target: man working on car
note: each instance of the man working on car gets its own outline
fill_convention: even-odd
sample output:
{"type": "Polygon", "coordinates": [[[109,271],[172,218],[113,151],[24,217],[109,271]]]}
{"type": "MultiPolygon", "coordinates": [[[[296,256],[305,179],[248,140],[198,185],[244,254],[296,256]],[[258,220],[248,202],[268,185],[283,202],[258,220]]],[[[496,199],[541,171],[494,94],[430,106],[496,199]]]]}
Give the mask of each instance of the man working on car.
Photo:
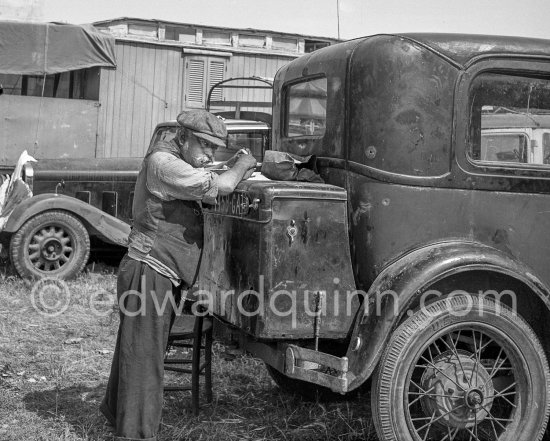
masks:
{"type": "Polygon", "coordinates": [[[168,295],[178,300],[182,289],[193,285],[197,273],[203,241],[203,225],[201,202],[214,204],[217,195],[230,194],[241,180],[249,176],[257,161],[250,155],[244,154],[237,157],[232,168],[218,176],[204,167],[212,163],[217,146],[225,146],[227,134],[224,122],[204,110],[183,111],[177,118],[179,125],[175,139],[169,142],[161,141],[152,146],[145,156],[136,184],[133,206],[133,226],[129,238],[128,252],[120,264],[117,286],[117,293],[121,310],[119,331],[109,380],[105,397],[101,405],[101,411],[115,428],[115,435],[126,439],[155,440],[159,426],[163,401],[163,360],[174,309],[168,295]]]}

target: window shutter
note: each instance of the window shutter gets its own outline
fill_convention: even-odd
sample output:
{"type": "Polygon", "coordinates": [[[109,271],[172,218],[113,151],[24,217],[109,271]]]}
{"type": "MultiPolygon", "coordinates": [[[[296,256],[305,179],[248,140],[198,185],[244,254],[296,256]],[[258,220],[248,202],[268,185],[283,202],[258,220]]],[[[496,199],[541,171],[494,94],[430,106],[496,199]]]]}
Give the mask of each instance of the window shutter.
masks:
{"type": "MultiPolygon", "coordinates": [[[[220,81],[224,80],[225,68],[225,61],[210,60],[209,64],[208,79],[208,91],[215,84],[220,81]]],[[[221,101],[223,98],[223,89],[217,88],[212,92],[211,99],[213,101],[221,101]]]]}
{"type": "Polygon", "coordinates": [[[205,60],[192,58],[188,60],[187,66],[186,91],[186,107],[203,107],[204,100],[205,72],[205,60]]]}

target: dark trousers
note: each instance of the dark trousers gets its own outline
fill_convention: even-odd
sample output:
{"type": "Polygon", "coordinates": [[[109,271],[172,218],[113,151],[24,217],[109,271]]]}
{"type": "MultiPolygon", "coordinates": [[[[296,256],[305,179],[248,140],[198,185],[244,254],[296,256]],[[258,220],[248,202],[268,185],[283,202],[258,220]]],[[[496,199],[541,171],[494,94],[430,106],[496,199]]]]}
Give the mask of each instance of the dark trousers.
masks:
{"type": "Polygon", "coordinates": [[[174,315],[174,308],[170,296],[178,303],[181,295],[181,288],[175,288],[169,279],[159,274],[145,264],[125,256],[120,264],[117,285],[117,293],[120,309],[120,323],[113,360],[105,397],[100,407],[101,411],[116,429],[115,436],[132,440],[156,440],[162,413],[163,397],[164,356],[170,330],[174,315]]]}

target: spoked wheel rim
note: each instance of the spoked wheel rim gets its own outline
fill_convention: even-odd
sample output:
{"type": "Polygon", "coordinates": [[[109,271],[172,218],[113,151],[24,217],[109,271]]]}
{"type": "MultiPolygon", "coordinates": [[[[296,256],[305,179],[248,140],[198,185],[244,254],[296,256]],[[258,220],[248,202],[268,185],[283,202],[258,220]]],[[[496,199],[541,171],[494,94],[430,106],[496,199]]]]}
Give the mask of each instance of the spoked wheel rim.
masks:
{"type": "Polygon", "coordinates": [[[31,263],[38,271],[49,273],[61,270],[66,263],[69,262],[74,253],[74,239],[68,231],[60,225],[55,224],[51,224],[39,228],[31,235],[28,247],[28,256],[31,263]]]}
{"type": "Polygon", "coordinates": [[[520,352],[512,340],[501,332],[483,323],[467,325],[463,324],[446,329],[433,336],[417,354],[416,361],[409,369],[404,397],[407,424],[414,439],[425,441],[500,441],[506,439],[517,439],[517,432],[523,408],[529,397],[528,373],[520,352]]]}

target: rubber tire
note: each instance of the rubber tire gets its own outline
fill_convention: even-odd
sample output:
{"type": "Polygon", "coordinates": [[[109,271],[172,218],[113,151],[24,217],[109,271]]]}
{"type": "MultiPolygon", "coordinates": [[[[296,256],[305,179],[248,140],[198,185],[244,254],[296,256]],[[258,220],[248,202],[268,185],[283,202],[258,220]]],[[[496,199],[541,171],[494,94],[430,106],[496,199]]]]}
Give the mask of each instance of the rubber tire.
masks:
{"type": "Polygon", "coordinates": [[[409,368],[415,362],[418,353],[434,333],[461,322],[465,324],[479,323],[487,324],[508,335],[521,354],[531,375],[531,394],[528,398],[530,402],[525,409],[525,418],[521,420],[515,439],[508,435],[507,439],[537,441],[542,439],[548,420],[550,405],[550,372],[544,350],[537,337],[525,320],[502,304],[498,313],[494,301],[476,296],[462,295],[436,301],[403,322],[393,334],[381,358],[372,383],[371,403],[374,422],[379,438],[388,441],[417,441],[410,432],[406,421],[407,417],[404,408],[403,392],[407,390],[405,382],[409,368]],[[469,305],[473,305],[471,312],[460,318],[449,310],[466,312],[469,305]],[[480,306],[484,308],[482,318],[477,310],[480,306]]]}
{"type": "Polygon", "coordinates": [[[48,211],[37,215],[27,220],[17,232],[12,235],[10,243],[10,254],[11,260],[18,274],[23,278],[29,278],[38,279],[46,277],[54,277],[62,279],[68,279],[73,278],[82,271],[88,260],[90,249],[90,241],[88,231],[78,219],[69,213],[62,211],[48,211]],[[53,224],[62,227],[71,238],[73,246],[73,252],[69,260],[59,270],[45,271],[37,269],[30,260],[28,251],[30,241],[33,235],[36,231],[53,224]]]}

